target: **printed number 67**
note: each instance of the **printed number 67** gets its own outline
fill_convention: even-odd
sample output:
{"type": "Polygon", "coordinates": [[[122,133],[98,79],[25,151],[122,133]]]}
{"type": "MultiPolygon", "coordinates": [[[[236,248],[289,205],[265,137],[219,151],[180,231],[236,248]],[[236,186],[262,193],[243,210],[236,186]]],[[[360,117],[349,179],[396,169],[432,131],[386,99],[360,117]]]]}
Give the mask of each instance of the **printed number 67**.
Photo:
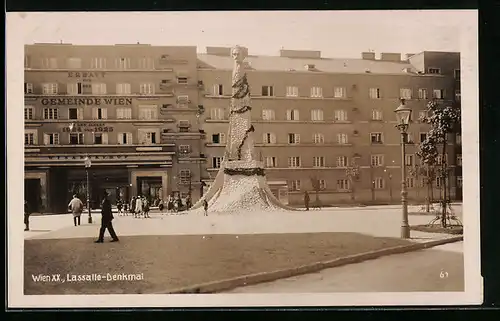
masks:
{"type": "Polygon", "coordinates": [[[440,277],[441,279],[446,278],[448,278],[448,272],[441,271],[440,273],[440,277]]]}

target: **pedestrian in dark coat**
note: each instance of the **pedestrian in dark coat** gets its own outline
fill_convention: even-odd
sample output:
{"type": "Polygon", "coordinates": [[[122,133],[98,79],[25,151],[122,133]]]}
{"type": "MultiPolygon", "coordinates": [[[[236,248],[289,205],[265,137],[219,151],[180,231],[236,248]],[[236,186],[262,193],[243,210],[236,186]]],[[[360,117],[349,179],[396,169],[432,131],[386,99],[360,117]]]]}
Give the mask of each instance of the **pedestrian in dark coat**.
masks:
{"type": "Polygon", "coordinates": [[[115,242],[119,241],[119,240],[114,230],[112,223],[113,218],[112,209],[111,203],[108,198],[108,194],[104,191],[103,199],[101,203],[101,214],[102,216],[101,221],[101,225],[98,240],[95,241],[95,243],[101,243],[103,242],[105,230],[107,229],[112,238],[111,242],[115,242]]]}
{"type": "Polygon", "coordinates": [[[204,216],[208,216],[208,203],[206,199],[204,200],[203,200],[204,216]]]}
{"type": "Polygon", "coordinates": [[[24,204],[24,221],[25,227],[24,231],[29,231],[29,217],[31,213],[29,205],[27,201],[25,199],[24,204]]]}
{"type": "Polygon", "coordinates": [[[306,209],[306,211],[309,211],[309,206],[310,198],[308,192],[306,191],[304,195],[304,201],[306,209]]]}

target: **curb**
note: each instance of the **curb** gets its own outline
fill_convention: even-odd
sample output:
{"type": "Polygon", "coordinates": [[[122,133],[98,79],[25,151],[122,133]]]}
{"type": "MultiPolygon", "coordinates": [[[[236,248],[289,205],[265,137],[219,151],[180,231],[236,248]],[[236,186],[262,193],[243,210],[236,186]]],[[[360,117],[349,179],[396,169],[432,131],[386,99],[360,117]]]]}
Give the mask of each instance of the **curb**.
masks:
{"type": "Polygon", "coordinates": [[[318,262],[293,268],[268,272],[264,272],[200,284],[157,293],[155,294],[188,294],[215,293],[230,290],[239,287],[278,280],[279,279],[316,272],[324,269],[342,266],[348,264],[359,263],[366,260],[370,260],[389,255],[398,254],[420,250],[454,242],[463,241],[463,236],[454,236],[427,242],[417,243],[368,252],[340,258],[322,262],[318,262]]]}

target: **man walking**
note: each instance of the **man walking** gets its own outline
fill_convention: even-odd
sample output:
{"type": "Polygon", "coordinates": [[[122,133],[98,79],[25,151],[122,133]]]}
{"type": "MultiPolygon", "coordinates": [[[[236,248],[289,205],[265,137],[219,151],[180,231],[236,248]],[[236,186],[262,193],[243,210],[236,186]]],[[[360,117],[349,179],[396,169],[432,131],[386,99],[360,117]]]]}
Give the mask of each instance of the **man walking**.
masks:
{"type": "Polygon", "coordinates": [[[141,196],[138,196],[136,200],[135,217],[137,218],[142,216],[143,206],[143,204],[141,196]]]}
{"type": "Polygon", "coordinates": [[[72,211],[73,215],[74,226],[80,225],[81,213],[82,215],[83,209],[83,205],[82,201],[78,198],[76,194],[74,194],[72,199],[68,205],[68,208],[72,211]]]}
{"type": "Polygon", "coordinates": [[[305,191],[304,197],[304,201],[306,209],[306,211],[309,211],[309,205],[310,199],[309,195],[307,191],[305,191]]]}
{"type": "Polygon", "coordinates": [[[203,200],[204,216],[208,216],[208,203],[206,199],[204,200],[203,200]]]}
{"type": "Polygon", "coordinates": [[[27,201],[25,199],[24,204],[24,221],[25,227],[24,231],[29,231],[29,217],[31,213],[29,205],[27,201]]]}
{"type": "Polygon", "coordinates": [[[102,216],[101,221],[101,225],[98,239],[94,243],[103,243],[105,230],[107,229],[112,238],[111,242],[115,242],[119,241],[119,240],[114,230],[112,223],[113,218],[111,202],[108,199],[108,194],[104,191],[103,199],[101,205],[101,214],[102,216]]]}

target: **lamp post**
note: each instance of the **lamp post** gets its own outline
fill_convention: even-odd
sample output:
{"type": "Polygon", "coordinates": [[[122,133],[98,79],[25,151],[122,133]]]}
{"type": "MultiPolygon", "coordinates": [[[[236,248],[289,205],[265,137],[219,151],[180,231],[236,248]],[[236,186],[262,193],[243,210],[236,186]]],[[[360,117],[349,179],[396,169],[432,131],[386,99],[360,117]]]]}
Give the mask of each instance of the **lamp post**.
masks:
{"type": "Polygon", "coordinates": [[[354,158],[353,159],[351,165],[346,168],[346,176],[348,177],[350,185],[351,193],[351,201],[355,201],[355,196],[354,181],[358,178],[359,174],[359,166],[356,162],[354,158]]]}
{"type": "Polygon", "coordinates": [[[401,133],[401,175],[402,173],[401,190],[402,213],[401,234],[401,238],[405,239],[410,238],[410,229],[408,219],[408,206],[407,199],[406,176],[406,170],[405,153],[407,133],[411,116],[412,110],[405,105],[405,100],[401,98],[399,107],[394,111],[396,115],[397,121],[397,127],[401,133]]]}
{"type": "Polygon", "coordinates": [[[200,119],[205,110],[204,109],[203,105],[199,105],[196,113],[197,121],[197,125],[200,135],[200,136],[198,140],[198,148],[199,158],[198,162],[199,168],[198,167],[199,173],[200,189],[199,194],[200,192],[200,199],[202,198],[203,194],[204,183],[202,179],[202,162],[201,158],[202,150],[202,143],[203,131],[200,127],[200,119]]]}
{"type": "Polygon", "coordinates": [[[87,155],[84,161],[86,172],[87,192],[87,198],[88,218],[88,223],[91,224],[92,222],[91,210],[90,199],[90,193],[89,174],[89,170],[91,166],[91,161],[89,157],[87,155]]]}

